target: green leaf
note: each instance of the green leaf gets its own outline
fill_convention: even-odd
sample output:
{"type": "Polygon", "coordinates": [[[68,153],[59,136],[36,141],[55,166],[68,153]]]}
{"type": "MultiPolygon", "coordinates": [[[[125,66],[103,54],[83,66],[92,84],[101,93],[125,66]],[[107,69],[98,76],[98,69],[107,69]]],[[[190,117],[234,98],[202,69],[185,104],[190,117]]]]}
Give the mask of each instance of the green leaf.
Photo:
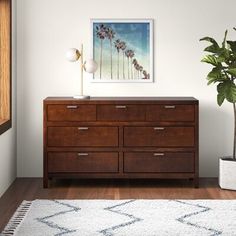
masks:
{"type": "Polygon", "coordinates": [[[220,46],[217,44],[216,40],[210,37],[204,37],[199,40],[201,41],[207,41],[213,43],[211,44],[215,44],[219,46],[218,47],[220,46]]]}
{"type": "Polygon", "coordinates": [[[207,79],[208,81],[207,85],[210,85],[211,83],[222,82],[226,79],[227,79],[225,75],[226,74],[223,74],[220,67],[214,67],[211,72],[207,75],[207,79]]]}
{"type": "Polygon", "coordinates": [[[236,86],[234,85],[235,86],[230,86],[227,91],[227,94],[225,94],[226,98],[228,102],[235,103],[236,101],[236,86]]]}
{"type": "Polygon", "coordinates": [[[225,99],[225,97],[223,93],[218,93],[217,98],[217,102],[219,106],[221,106],[225,99]]]}
{"type": "Polygon", "coordinates": [[[236,41],[227,41],[227,42],[230,46],[231,50],[234,52],[236,52],[236,41]]]}
{"type": "Polygon", "coordinates": [[[205,37],[199,40],[202,41],[207,41],[212,43],[213,44],[209,46],[204,49],[204,51],[215,53],[216,53],[218,52],[220,48],[218,44],[215,40],[216,39],[214,39],[210,37],[205,37]]]}
{"type": "Polygon", "coordinates": [[[212,78],[221,78],[222,75],[221,70],[219,67],[214,67],[211,71],[207,76],[207,77],[212,78]]]}
{"type": "Polygon", "coordinates": [[[218,53],[220,49],[221,48],[213,44],[212,45],[205,48],[204,51],[214,53],[218,53]]]}
{"type": "Polygon", "coordinates": [[[226,48],[221,48],[219,51],[218,55],[217,60],[219,63],[225,62],[227,64],[230,57],[230,50],[226,48]]]}
{"type": "Polygon", "coordinates": [[[223,82],[217,85],[217,92],[219,93],[223,93],[224,94],[225,93],[225,89],[226,83],[223,83],[223,82]]]}
{"type": "Polygon", "coordinates": [[[209,85],[213,83],[219,82],[217,79],[213,78],[209,78],[207,77],[208,82],[207,85],[209,85]]]}
{"type": "Polygon", "coordinates": [[[218,66],[219,64],[219,62],[218,62],[216,57],[212,55],[207,55],[200,61],[203,62],[208,63],[214,65],[214,66],[218,66]]]}
{"type": "Polygon", "coordinates": [[[233,81],[228,80],[224,82],[222,82],[219,84],[218,84],[217,88],[218,94],[220,94],[219,96],[225,97],[228,102],[232,103],[236,102],[236,86],[233,81]]]}
{"type": "Polygon", "coordinates": [[[229,68],[226,72],[231,75],[235,77],[236,77],[236,68],[229,68]]]}

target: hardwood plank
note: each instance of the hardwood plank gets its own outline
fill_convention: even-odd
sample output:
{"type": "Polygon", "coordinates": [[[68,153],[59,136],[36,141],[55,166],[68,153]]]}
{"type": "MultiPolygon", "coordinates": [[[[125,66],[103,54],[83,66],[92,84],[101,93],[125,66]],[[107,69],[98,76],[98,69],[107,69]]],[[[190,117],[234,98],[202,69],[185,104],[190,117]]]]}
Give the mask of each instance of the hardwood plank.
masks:
{"type": "Polygon", "coordinates": [[[192,184],[191,181],[185,180],[108,180],[96,180],[92,179],[80,180],[53,180],[51,184],[51,188],[43,189],[43,182],[42,178],[17,178],[14,182],[0,199],[0,232],[2,231],[12,215],[23,200],[46,199],[236,199],[236,191],[223,190],[218,187],[218,180],[215,178],[209,179],[200,179],[200,187],[197,189],[192,188],[192,184]]]}

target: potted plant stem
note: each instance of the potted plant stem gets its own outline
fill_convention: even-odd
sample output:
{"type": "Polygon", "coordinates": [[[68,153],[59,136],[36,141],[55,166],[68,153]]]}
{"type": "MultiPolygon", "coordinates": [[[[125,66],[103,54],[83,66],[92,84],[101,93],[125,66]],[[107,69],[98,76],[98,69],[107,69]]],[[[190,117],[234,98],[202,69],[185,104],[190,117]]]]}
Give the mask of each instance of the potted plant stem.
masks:
{"type": "MultiPolygon", "coordinates": [[[[220,46],[216,41],[216,40],[210,37],[205,37],[199,40],[202,41],[206,41],[211,44],[203,50],[209,53],[200,61],[211,64],[213,67],[211,71],[207,74],[208,85],[213,84],[217,84],[217,102],[220,107],[225,100],[233,104],[232,105],[234,114],[234,130],[233,151],[232,156],[228,157],[221,157],[219,161],[219,184],[221,188],[226,189],[236,190],[236,126],[236,86],[235,82],[236,78],[236,41],[231,41],[227,40],[227,31],[226,29],[222,44],[220,46]]],[[[236,28],[233,29],[236,30],[236,28]]]]}

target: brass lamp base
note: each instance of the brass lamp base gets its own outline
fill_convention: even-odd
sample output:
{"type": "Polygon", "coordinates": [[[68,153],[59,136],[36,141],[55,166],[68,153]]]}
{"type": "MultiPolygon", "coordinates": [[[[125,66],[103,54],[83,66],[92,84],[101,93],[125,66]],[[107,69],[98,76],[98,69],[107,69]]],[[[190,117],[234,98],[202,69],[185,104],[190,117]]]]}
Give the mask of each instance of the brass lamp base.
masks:
{"type": "Polygon", "coordinates": [[[78,99],[90,99],[90,96],[88,95],[76,95],[74,96],[73,97],[73,98],[78,99]]]}

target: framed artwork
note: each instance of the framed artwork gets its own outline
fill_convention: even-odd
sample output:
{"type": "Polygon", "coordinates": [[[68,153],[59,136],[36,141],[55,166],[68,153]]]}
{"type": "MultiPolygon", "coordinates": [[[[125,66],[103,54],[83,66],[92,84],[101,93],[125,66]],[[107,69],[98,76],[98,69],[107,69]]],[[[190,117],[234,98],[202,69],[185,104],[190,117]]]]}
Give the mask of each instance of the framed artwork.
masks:
{"type": "Polygon", "coordinates": [[[153,82],[153,20],[141,20],[135,19],[123,20],[95,19],[91,19],[92,45],[92,49],[93,59],[98,63],[98,69],[93,75],[92,82],[153,82]]]}

